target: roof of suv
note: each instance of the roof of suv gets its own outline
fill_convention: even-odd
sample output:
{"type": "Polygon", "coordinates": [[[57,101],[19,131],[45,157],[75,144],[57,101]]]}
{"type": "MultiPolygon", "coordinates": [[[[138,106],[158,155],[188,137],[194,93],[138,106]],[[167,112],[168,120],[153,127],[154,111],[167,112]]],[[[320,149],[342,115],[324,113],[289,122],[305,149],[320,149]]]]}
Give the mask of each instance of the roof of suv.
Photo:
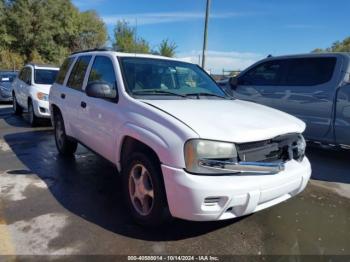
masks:
{"type": "Polygon", "coordinates": [[[157,55],[149,54],[133,53],[129,53],[119,52],[110,50],[100,49],[102,50],[96,49],[97,50],[92,49],[94,50],[86,50],[78,52],[75,52],[70,55],[72,57],[89,54],[91,55],[104,54],[112,54],[116,56],[117,57],[139,57],[146,58],[161,59],[166,60],[179,61],[183,62],[181,59],[173,58],[157,55]]]}
{"type": "Polygon", "coordinates": [[[270,59],[280,59],[297,58],[304,58],[321,57],[325,57],[337,55],[350,57],[350,53],[348,52],[324,52],[322,53],[314,53],[296,54],[287,55],[277,56],[270,56],[266,58],[267,60],[270,59]]]}
{"type": "Polygon", "coordinates": [[[30,63],[25,66],[31,66],[35,69],[57,69],[58,71],[59,67],[52,65],[46,64],[30,63]]]}

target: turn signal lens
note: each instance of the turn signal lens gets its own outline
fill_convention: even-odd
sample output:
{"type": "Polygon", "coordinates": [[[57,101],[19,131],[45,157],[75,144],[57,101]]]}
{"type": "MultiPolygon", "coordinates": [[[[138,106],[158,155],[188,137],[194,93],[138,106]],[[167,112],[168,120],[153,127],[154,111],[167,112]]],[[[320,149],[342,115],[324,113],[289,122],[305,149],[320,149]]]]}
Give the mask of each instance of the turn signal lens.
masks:
{"type": "Polygon", "coordinates": [[[37,97],[39,100],[48,101],[48,94],[42,93],[43,92],[38,92],[37,95],[37,97]]]}

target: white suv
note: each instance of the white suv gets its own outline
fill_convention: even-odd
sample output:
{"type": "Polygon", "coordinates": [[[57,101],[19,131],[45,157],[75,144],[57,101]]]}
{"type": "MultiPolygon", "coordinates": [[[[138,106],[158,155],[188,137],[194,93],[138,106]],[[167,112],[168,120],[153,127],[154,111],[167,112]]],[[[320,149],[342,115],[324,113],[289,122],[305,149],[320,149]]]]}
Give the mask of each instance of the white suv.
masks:
{"type": "Polygon", "coordinates": [[[49,97],[52,120],[54,124],[56,145],[62,155],[73,155],[79,142],[114,163],[122,177],[125,198],[132,215],[141,224],[151,225],[163,222],[167,214],[181,219],[200,221],[228,219],[252,213],[277,204],[301,192],[305,187],[311,175],[310,163],[305,156],[305,142],[301,134],[305,128],[305,124],[298,119],[285,113],[253,103],[233,99],[225,94],[207,74],[197,65],[163,57],[148,55],[127,54],[108,51],[95,50],[72,54],[63,64],[56,81],[52,86],[49,97]]]}
{"type": "Polygon", "coordinates": [[[13,107],[14,113],[18,115],[22,114],[23,109],[28,111],[29,115],[29,121],[32,126],[36,126],[38,122],[39,118],[50,118],[50,113],[48,99],[48,95],[52,84],[55,80],[57,74],[59,70],[59,68],[46,65],[28,64],[22,68],[18,76],[13,83],[13,89],[12,93],[13,97],[13,107]]]}

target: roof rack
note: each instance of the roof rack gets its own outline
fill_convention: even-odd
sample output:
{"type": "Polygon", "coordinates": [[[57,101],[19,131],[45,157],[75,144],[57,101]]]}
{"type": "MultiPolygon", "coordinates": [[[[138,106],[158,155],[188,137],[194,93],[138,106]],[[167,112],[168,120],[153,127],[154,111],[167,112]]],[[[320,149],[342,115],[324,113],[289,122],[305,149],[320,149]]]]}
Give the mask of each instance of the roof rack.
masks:
{"type": "Polygon", "coordinates": [[[56,68],[58,67],[58,66],[50,64],[44,64],[29,62],[31,63],[27,63],[26,65],[30,65],[36,67],[34,66],[41,67],[56,68]]]}
{"type": "Polygon", "coordinates": [[[96,51],[94,52],[99,51],[113,51],[113,49],[111,48],[95,48],[93,49],[89,49],[78,51],[72,52],[71,55],[82,53],[91,52],[96,51]]]}

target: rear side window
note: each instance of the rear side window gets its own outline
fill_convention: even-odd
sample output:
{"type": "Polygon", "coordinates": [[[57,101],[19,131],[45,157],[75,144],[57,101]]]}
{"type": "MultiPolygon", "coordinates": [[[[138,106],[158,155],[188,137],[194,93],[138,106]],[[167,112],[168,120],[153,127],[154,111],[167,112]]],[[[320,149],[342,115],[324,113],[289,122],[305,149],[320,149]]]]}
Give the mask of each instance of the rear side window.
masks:
{"type": "Polygon", "coordinates": [[[80,56],[74,65],[73,69],[72,70],[68,81],[67,86],[77,90],[81,90],[82,88],[83,83],[87,68],[91,59],[91,56],[80,56]]]}
{"type": "Polygon", "coordinates": [[[323,57],[321,58],[302,58],[290,59],[286,60],[287,70],[286,76],[284,82],[283,80],[283,85],[290,86],[309,86],[322,84],[330,81],[333,75],[333,73],[336,63],[336,57],[323,57]]]}
{"type": "Polygon", "coordinates": [[[280,81],[282,77],[283,67],[283,61],[277,60],[273,60],[275,61],[270,61],[260,64],[253,68],[249,70],[246,74],[239,78],[238,83],[240,85],[268,86],[281,84],[280,83],[280,81]]]}
{"type": "Polygon", "coordinates": [[[70,57],[65,60],[60,68],[60,70],[58,74],[56,79],[56,83],[60,84],[62,85],[64,81],[66,75],[73,61],[73,59],[74,58],[70,57]]]}
{"type": "Polygon", "coordinates": [[[27,67],[25,69],[24,67],[23,74],[23,79],[22,79],[25,83],[30,84],[31,84],[32,77],[31,72],[32,72],[31,68],[27,67]]]}
{"type": "Polygon", "coordinates": [[[112,61],[108,57],[102,56],[96,56],[96,57],[91,68],[88,83],[95,82],[103,82],[107,83],[116,90],[116,80],[115,73],[112,61]]]}
{"type": "Polygon", "coordinates": [[[25,69],[24,67],[20,72],[18,78],[23,81],[24,81],[25,69]]]}

